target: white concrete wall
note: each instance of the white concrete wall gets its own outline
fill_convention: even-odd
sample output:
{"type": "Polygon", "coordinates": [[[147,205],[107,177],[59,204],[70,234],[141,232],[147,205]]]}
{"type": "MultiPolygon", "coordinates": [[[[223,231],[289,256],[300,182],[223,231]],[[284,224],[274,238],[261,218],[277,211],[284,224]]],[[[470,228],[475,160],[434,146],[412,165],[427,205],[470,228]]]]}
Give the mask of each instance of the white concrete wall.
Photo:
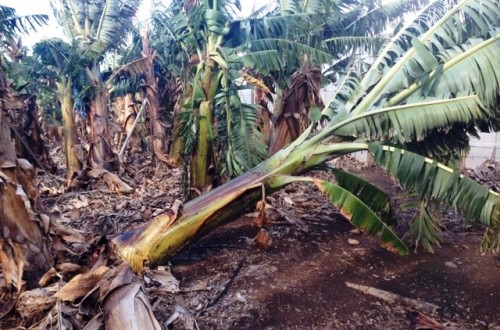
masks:
{"type": "Polygon", "coordinates": [[[487,160],[500,161],[500,153],[499,146],[500,138],[499,133],[480,133],[480,139],[472,139],[470,143],[471,149],[465,160],[465,167],[475,169],[487,160]]]}
{"type": "Polygon", "coordinates": [[[243,89],[245,90],[240,90],[239,89],[238,94],[242,103],[252,104],[253,102],[253,91],[250,89],[243,89]]]}

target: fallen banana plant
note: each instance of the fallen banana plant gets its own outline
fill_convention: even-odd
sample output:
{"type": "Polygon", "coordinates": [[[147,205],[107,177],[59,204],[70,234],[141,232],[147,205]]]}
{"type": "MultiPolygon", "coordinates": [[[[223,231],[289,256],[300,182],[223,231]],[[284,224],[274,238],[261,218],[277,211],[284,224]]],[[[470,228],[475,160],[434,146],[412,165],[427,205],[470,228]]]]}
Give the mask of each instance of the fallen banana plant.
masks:
{"type": "MultiPolygon", "coordinates": [[[[265,187],[266,193],[270,193],[292,182],[313,182],[354,226],[371,235],[380,235],[383,246],[402,255],[408,253],[408,248],[391,229],[387,222],[392,222],[392,217],[379,217],[380,210],[387,212],[387,196],[383,191],[372,190],[373,198],[369,202],[379,199],[386,202],[368,206],[356,193],[356,189],[352,192],[336,184],[308,177],[297,177],[286,175],[290,169],[299,168],[302,173],[325,160],[324,148],[320,148],[305,155],[295,145],[284,150],[290,150],[291,155],[273,171],[265,171],[270,163],[282,161],[284,152],[280,153],[246,174],[183,205],[182,212],[174,213],[176,218],[160,215],[139,229],[126,232],[116,237],[113,241],[116,250],[132,267],[136,271],[141,271],[145,262],[155,264],[173,255],[186,244],[201,237],[214,228],[234,219],[237,215],[262,198],[261,186],[265,187]],[[147,240],[144,232],[150,233],[147,240]]],[[[464,210],[470,219],[478,218],[488,230],[483,241],[483,249],[499,248],[500,213],[497,194],[441,164],[419,155],[398,149],[377,144],[343,143],[329,146],[331,151],[341,155],[349,151],[371,150],[376,156],[375,161],[396,177],[409,190],[427,196],[431,196],[460,210],[464,210]]]]}
{"type": "Polygon", "coordinates": [[[500,248],[500,207],[497,194],[478,184],[454,170],[426,156],[431,155],[445,161],[468,147],[468,134],[475,134],[478,127],[488,127],[496,113],[500,87],[500,68],[493,63],[500,63],[500,34],[497,26],[500,10],[498,6],[488,5],[479,0],[447,1],[432,2],[411,22],[404,26],[385,48],[362,79],[352,76],[347,77],[348,83],[340,85],[335,97],[323,111],[321,120],[316,122],[292,143],[246,173],[184,204],[179,210],[174,209],[142,226],[119,235],[112,240],[116,252],[136,271],[141,271],[145,263],[158,264],[174,254],[187,244],[203,236],[212,229],[232,220],[263,197],[263,192],[269,194],[295,181],[313,182],[353,225],[372,235],[380,234],[383,246],[404,255],[409,250],[390,228],[393,213],[387,195],[377,188],[364,183],[351,174],[346,174],[333,170],[338,182],[332,183],[300,176],[332,159],[359,151],[368,151],[374,156],[376,164],[383,167],[408,190],[416,193],[419,197],[446,204],[465,212],[468,222],[477,219],[487,228],[482,245],[483,250],[500,248]],[[474,28],[454,35],[457,26],[465,26],[464,20],[474,28]],[[410,151],[422,151],[422,155],[410,151]]]}

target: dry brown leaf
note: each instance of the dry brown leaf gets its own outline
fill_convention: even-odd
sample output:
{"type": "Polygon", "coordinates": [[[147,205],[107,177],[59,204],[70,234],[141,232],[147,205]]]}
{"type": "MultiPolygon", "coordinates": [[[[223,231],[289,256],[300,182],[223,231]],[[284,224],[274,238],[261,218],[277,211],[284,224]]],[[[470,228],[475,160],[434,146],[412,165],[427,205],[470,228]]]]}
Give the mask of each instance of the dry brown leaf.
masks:
{"type": "Polygon", "coordinates": [[[193,330],[195,329],[196,321],[195,319],[189,311],[183,306],[179,304],[176,304],[174,311],[174,312],[165,323],[166,328],[167,327],[175,322],[179,320],[181,321],[183,326],[182,328],[188,330],[193,330]]]}
{"type": "Polygon", "coordinates": [[[74,208],[78,209],[83,208],[89,206],[89,199],[84,195],[77,195],[77,197],[69,201],[68,204],[71,204],[74,208]]]}
{"type": "Polygon", "coordinates": [[[45,243],[42,220],[36,212],[36,203],[38,199],[36,192],[31,191],[33,186],[32,172],[14,168],[0,170],[0,216],[2,224],[1,230],[3,239],[0,249],[0,260],[6,283],[20,289],[22,285],[22,277],[25,270],[47,271],[53,263],[45,243]],[[28,191],[24,190],[25,185],[28,191]]]}
{"type": "Polygon", "coordinates": [[[105,300],[108,293],[121,286],[128,284],[133,283],[136,279],[135,275],[129,265],[125,263],[123,263],[117,267],[113,269],[104,276],[99,283],[100,289],[99,301],[101,302],[105,300]]]}
{"type": "Polygon", "coordinates": [[[443,325],[431,318],[420,312],[411,312],[410,311],[409,316],[412,322],[412,325],[414,330],[450,330],[452,329],[443,325]]]}
{"type": "Polygon", "coordinates": [[[100,313],[98,314],[90,320],[82,330],[98,330],[103,329],[104,321],[103,313],[100,313]]]}
{"type": "Polygon", "coordinates": [[[190,287],[182,290],[182,292],[186,293],[188,292],[205,291],[209,291],[213,288],[209,286],[208,285],[208,280],[199,280],[199,281],[190,287]]]}
{"type": "Polygon", "coordinates": [[[64,226],[59,223],[58,219],[52,216],[51,221],[51,229],[55,235],[60,237],[69,243],[86,243],[88,240],[83,236],[83,232],[72,228],[68,226],[64,226]]]}
{"type": "Polygon", "coordinates": [[[103,169],[93,169],[87,173],[91,178],[98,179],[103,178],[106,182],[110,190],[113,191],[123,193],[131,193],[134,189],[124,182],[115,174],[103,169]]]}
{"type": "Polygon", "coordinates": [[[261,200],[256,203],[256,209],[258,210],[258,214],[256,218],[254,219],[253,223],[256,227],[261,228],[265,225],[267,221],[266,214],[266,202],[261,200]]]}
{"type": "Polygon", "coordinates": [[[58,275],[57,271],[56,269],[52,267],[50,270],[45,273],[39,281],[39,283],[40,287],[44,287],[48,285],[51,280],[58,275]]]}
{"type": "Polygon", "coordinates": [[[162,292],[176,293],[180,291],[179,287],[180,281],[173,276],[169,267],[158,267],[158,269],[150,271],[148,275],[154,280],[160,284],[160,288],[162,292]]]}
{"type": "Polygon", "coordinates": [[[77,264],[67,262],[59,265],[57,265],[57,269],[58,269],[60,273],[64,274],[71,273],[76,273],[81,271],[83,267],[77,264]]]}
{"type": "Polygon", "coordinates": [[[68,283],[57,292],[54,296],[59,299],[65,301],[73,301],[84,296],[97,285],[104,273],[105,273],[110,269],[106,266],[101,266],[96,269],[85,274],[80,274],[71,279],[68,283]]]}
{"type": "Polygon", "coordinates": [[[272,240],[264,229],[260,229],[260,230],[254,239],[258,248],[260,248],[264,250],[268,249],[271,245],[272,244],[272,240]]]}
{"type": "Polygon", "coordinates": [[[134,189],[120,179],[117,175],[110,172],[106,172],[103,176],[111,191],[113,191],[121,193],[129,193],[133,192],[134,189]]]}
{"type": "Polygon", "coordinates": [[[55,297],[52,294],[52,290],[43,288],[40,288],[32,290],[23,292],[19,297],[16,307],[16,309],[24,320],[32,320],[37,318],[42,315],[55,305],[56,301],[55,297]]]}
{"type": "Polygon", "coordinates": [[[152,308],[146,295],[142,287],[139,283],[135,282],[121,286],[113,290],[106,297],[103,303],[103,307],[106,330],[127,330],[148,329],[160,330],[161,326],[156,319],[153,314],[152,308]]]}

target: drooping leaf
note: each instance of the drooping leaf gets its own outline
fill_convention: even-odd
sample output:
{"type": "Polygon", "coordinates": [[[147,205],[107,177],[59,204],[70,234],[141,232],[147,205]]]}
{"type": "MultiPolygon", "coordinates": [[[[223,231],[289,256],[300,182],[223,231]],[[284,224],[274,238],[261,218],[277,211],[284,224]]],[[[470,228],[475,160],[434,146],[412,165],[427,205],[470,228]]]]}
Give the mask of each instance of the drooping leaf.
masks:
{"type": "Polygon", "coordinates": [[[288,64],[298,66],[303,56],[307,55],[311,63],[322,64],[331,62],[334,59],[332,55],[318,48],[311,47],[307,45],[284,39],[268,38],[253,41],[246,45],[235,49],[235,53],[244,52],[240,59],[245,66],[251,67],[263,73],[268,73],[281,70],[284,65],[288,64]]]}
{"type": "Polygon", "coordinates": [[[384,222],[364,203],[357,196],[345,189],[335,184],[319,179],[314,179],[314,182],[318,187],[327,197],[333,205],[340,209],[341,213],[355,226],[361,229],[365,232],[371,235],[375,235],[380,234],[383,246],[394,252],[404,255],[408,254],[408,249],[398,236],[392,231],[388,225],[384,222]]]}
{"type": "Polygon", "coordinates": [[[395,222],[393,209],[392,209],[390,196],[374,185],[351,173],[335,168],[330,169],[336,180],[339,186],[349,191],[361,200],[376,213],[381,215],[385,223],[391,225],[395,222]]]}
{"type": "Polygon", "coordinates": [[[422,102],[403,105],[375,110],[356,115],[351,115],[337,123],[333,120],[331,130],[333,134],[349,136],[365,136],[371,139],[396,140],[399,142],[420,141],[424,139],[428,133],[437,128],[444,130],[456,124],[470,124],[480,120],[485,120],[490,117],[491,113],[484,107],[477,96],[465,96],[452,99],[436,100],[422,102]]]}
{"type": "Polygon", "coordinates": [[[439,220],[429,209],[429,207],[425,201],[420,201],[420,210],[411,221],[409,235],[414,243],[415,245],[415,251],[420,244],[426,251],[433,253],[433,246],[440,246],[442,239],[440,235],[441,229],[441,224],[439,220]]]}
{"type": "Polygon", "coordinates": [[[15,37],[21,33],[27,33],[31,30],[36,31],[36,29],[46,24],[48,20],[48,15],[17,15],[15,9],[11,7],[0,5],[0,34],[3,38],[10,39],[15,37]]]}
{"type": "Polygon", "coordinates": [[[124,65],[119,68],[108,78],[107,83],[112,83],[115,78],[121,74],[127,73],[131,76],[134,77],[145,73],[148,68],[151,64],[153,60],[153,56],[151,57],[145,57],[135,60],[124,65]]]}
{"type": "MultiPolygon", "coordinates": [[[[374,106],[384,101],[388,94],[396,92],[411,85],[420,83],[429,70],[421,69],[427,66],[423,65],[421,54],[425,53],[425,58],[429,57],[429,52],[424,51],[423,45],[428,50],[436,53],[464,43],[467,38],[484,37],[494,29],[498,15],[498,6],[479,0],[468,0],[447,2],[443,0],[434,2],[427,7],[419,16],[398,33],[379,55],[361,83],[357,94],[352,96],[350,100],[348,110],[357,113],[368,111],[374,106]],[[419,41],[414,43],[417,47],[412,46],[410,41],[417,37],[419,41]],[[474,16],[466,14],[468,10],[479,14],[474,16]],[[368,95],[363,93],[370,89],[368,95]],[[357,109],[352,109],[355,104],[357,109]],[[418,53],[417,48],[421,49],[418,53]]],[[[399,100],[387,105],[400,104],[399,100]]]]}
{"type": "Polygon", "coordinates": [[[483,241],[483,249],[498,249],[500,241],[495,240],[500,230],[500,215],[498,194],[492,191],[454,170],[433,160],[408,151],[375,143],[371,143],[369,148],[373,155],[376,163],[383,167],[401,183],[406,190],[415,192],[421,199],[425,198],[432,202],[445,203],[457,210],[465,212],[467,222],[477,219],[486,227],[489,234],[487,235],[488,241],[483,241]]]}

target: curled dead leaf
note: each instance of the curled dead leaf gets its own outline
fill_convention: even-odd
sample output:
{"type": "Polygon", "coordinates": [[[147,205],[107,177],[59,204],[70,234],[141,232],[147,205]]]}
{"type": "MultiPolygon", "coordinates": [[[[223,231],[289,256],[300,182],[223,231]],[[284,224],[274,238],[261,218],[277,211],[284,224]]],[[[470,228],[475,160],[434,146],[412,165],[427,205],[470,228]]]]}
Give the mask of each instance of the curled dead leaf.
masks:
{"type": "Polygon", "coordinates": [[[179,287],[180,281],[173,276],[169,267],[158,267],[158,269],[150,271],[148,275],[155,281],[161,285],[159,289],[161,292],[176,293],[180,291],[179,287]]]}
{"type": "Polygon", "coordinates": [[[78,275],[73,278],[53,296],[63,301],[73,301],[84,296],[97,285],[104,273],[105,273],[110,269],[106,266],[101,266],[96,269],[87,273],[78,275]]]}
{"type": "Polygon", "coordinates": [[[39,281],[39,283],[40,287],[44,287],[48,285],[52,279],[58,276],[57,270],[53,267],[47,271],[42,277],[39,281]]]}
{"type": "Polygon", "coordinates": [[[269,248],[270,247],[272,243],[272,239],[267,233],[264,229],[260,229],[258,233],[255,237],[254,239],[256,244],[258,248],[265,250],[269,248]]]}
{"type": "Polygon", "coordinates": [[[161,330],[160,325],[153,314],[152,308],[146,295],[141,285],[137,282],[133,282],[116,288],[107,295],[103,303],[105,326],[106,330],[124,330],[147,329],[161,330]]]}
{"type": "Polygon", "coordinates": [[[408,313],[408,317],[411,319],[412,323],[412,329],[417,330],[451,330],[451,328],[445,326],[433,319],[420,312],[414,311],[408,313]]]}
{"type": "Polygon", "coordinates": [[[381,247],[393,253],[398,254],[399,254],[400,251],[395,247],[391,244],[389,243],[385,243],[387,244],[381,244],[381,247]]]}
{"type": "Polygon", "coordinates": [[[17,302],[16,309],[24,320],[32,320],[38,318],[45,313],[56,304],[56,298],[52,295],[55,287],[51,289],[39,288],[21,293],[17,302]]]}
{"type": "Polygon", "coordinates": [[[261,200],[256,203],[256,209],[258,210],[258,214],[256,218],[254,219],[253,223],[256,227],[261,228],[265,225],[266,221],[267,223],[265,208],[266,210],[266,205],[265,201],[261,200]]]}

